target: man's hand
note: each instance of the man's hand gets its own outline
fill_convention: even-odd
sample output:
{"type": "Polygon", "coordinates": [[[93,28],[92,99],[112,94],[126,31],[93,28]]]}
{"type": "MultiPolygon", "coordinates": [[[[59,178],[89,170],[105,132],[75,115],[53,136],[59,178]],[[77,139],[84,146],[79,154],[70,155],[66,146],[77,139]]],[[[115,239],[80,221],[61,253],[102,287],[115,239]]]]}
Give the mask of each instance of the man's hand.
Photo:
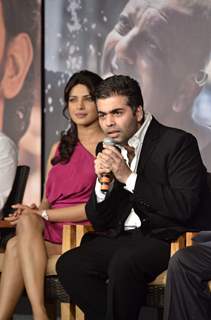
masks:
{"type": "Polygon", "coordinates": [[[101,152],[99,154],[98,152],[97,158],[96,158],[94,163],[95,165],[95,172],[99,179],[100,178],[101,178],[103,174],[109,173],[107,174],[111,173],[111,166],[107,163],[105,159],[105,155],[101,152]]]}
{"type": "Polygon", "coordinates": [[[106,146],[105,144],[105,146],[101,153],[99,153],[95,161],[95,171],[99,179],[103,173],[108,173],[112,172],[115,177],[119,182],[124,183],[125,183],[132,172],[126,163],[120,152],[113,146],[106,146]]]}

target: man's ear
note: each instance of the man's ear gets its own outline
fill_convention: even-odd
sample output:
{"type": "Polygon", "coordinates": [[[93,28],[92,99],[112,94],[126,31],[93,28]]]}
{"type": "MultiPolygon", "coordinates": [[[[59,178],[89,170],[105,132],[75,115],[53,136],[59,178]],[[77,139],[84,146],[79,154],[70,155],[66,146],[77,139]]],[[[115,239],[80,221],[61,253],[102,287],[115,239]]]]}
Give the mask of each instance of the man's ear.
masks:
{"type": "Polygon", "coordinates": [[[186,78],[186,79],[180,87],[178,91],[178,94],[176,100],[173,105],[172,108],[175,112],[181,112],[185,111],[190,108],[191,108],[195,99],[199,94],[203,87],[206,82],[206,81],[202,83],[202,81],[197,80],[197,75],[191,75],[190,77],[186,78]]]}
{"type": "Polygon", "coordinates": [[[135,113],[137,121],[137,122],[141,122],[143,118],[143,110],[142,106],[138,106],[136,109],[135,113]]]}
{"type": "Polygon", "coordinates": [[[18,95],[22,88],[26,77],[32,62],[33,56],[33,50],[31,41],[29,37],[26,33],[21,33],[15,37],[8,46],[7,49],[5,65],[4,70],[4,74],[2,80],[2,88],[3,94],[5,98],[9,99],[13,98],[18,95]]]}

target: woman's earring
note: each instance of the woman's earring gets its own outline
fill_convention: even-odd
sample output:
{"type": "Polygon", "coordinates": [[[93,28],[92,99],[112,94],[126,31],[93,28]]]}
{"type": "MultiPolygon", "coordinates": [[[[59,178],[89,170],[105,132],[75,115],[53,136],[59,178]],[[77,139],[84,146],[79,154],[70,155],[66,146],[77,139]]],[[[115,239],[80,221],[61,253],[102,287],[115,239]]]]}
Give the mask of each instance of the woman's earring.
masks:
{"type": "Polygon", "coordinates": [[[68,125],[64,132],[65,134],[66,135],[67,135],[69,130],[71,129],[72,125],[71,120],[69,120],[68,125]]]}

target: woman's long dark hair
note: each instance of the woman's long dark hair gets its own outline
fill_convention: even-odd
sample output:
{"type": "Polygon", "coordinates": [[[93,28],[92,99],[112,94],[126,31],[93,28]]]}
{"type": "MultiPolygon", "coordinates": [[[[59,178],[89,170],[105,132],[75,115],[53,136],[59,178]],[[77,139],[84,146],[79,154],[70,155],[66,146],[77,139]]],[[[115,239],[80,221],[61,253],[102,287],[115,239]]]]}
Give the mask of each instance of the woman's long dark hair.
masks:
{"type": "Polygon", "coordinates": [[[56,155],[51,161],[52,165],[59,163],[63,163],[63,164],[67,163],[70,159],[78,140],[77,126],[70,118],[68,112],[68,108],[69,96],[71,91],[73,87],[79,84],[85,85],[87,87],[92,98],[95,100],[95,95],[94,93],[96,88],[102,80],[100,76],[90,71],[86,70],[81,71],[73,74],[67,83],[64,92],[64,99],[65,105],[63,110],[63,114],[65,118],[67,118],[70,122],[70,129],[67,131],[62,131],[61,138],[58,150],[59,150],[59,155],[56,155]]]}

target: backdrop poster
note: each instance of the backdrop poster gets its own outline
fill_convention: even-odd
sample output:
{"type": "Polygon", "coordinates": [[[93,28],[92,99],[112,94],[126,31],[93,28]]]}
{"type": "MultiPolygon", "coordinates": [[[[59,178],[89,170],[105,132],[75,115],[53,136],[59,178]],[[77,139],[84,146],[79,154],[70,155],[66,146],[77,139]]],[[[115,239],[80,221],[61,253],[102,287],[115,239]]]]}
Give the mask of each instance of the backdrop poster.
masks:
{"type": "Polygon", "coordinates": [[[149,0],[119,0],[114,3],[110,0],[105,1],[93,0],[45,0],[45,85],[46,101],[45,105],[46,153],[48,153],[51,144],[59,139],[59,132],[67,126],[61,115],[63,104],[63,91],[67,78],[74,72],[83,69],[89,69],[98,73],[103,77],[113,74],[128,74],[138,80],[142,88],[145,105],[145,110],[149,110],[161,123],[188,131],[196,136],[203,159],[209,171],[211,171],[211,45],[210,37],[211,23],[211,10],[210,1],[160,0],[155,1],[149,0]]]}

